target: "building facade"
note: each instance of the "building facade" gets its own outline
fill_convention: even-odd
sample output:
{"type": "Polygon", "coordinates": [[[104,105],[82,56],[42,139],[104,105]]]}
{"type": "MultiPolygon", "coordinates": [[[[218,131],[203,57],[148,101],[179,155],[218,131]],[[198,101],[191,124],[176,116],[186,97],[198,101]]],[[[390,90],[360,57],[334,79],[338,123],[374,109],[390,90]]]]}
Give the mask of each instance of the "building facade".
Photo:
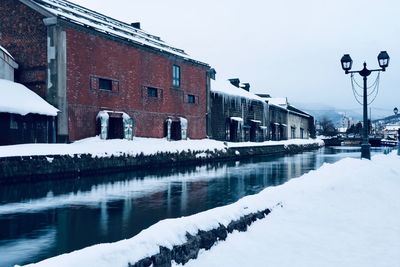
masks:
{"type": "Polygon", "coordinates": [[[310,115],[290,105],[289,104],[287,108],[288,110],[288,125],[287,130],[288,130],[287,134],[290,140],[291,139],[307,139],[311,137],[312,133],[313,117],[310,115]]]}
{"type": "Polygon", "coordinates": [[[278,105],[270,104],[269,105],[269,119],[270,123],[269,132],[269,139],[274,141],[287,140],[288,138],[287,132],[288,118],[288,110],[278,105]]]}
{"type": "Polygon", "coordinates": [[[288,100],[284,97],[280,98],[274,98],[269,95],[265,94],[259,94],[259,96],[269,103],[269,120],[270,124],[269,131],[269,136],[270,140],[274,140],[301,139],[315,138],[315,131],[314,118],[309,114],[289,104],[288,100]]]}
{"type": "Polygon", "coordinates": [[[16,69],[18,69],[18,65],[15,60],[9,52],[4,48],[0,45],[0,79],[11,80],[9,81],[14,81],[14,74],[16,69]]]}
{"type": "Polygon", "coordinates": [[[206,137],[207,98],[209,91],[209,66],[192,58],[182,50],[168,45],[158,37],[141,30],[138,23],[130,25],[102,15],[90,10],[63,0],[3,0],[0,9],[2,44],[14,54],[20,66],[16,76],[17,81],[24,84],[60,110],[57,123],[57,141],[68,142],[92,136],[99,135],[103,138],[125,138],[129,139],[133,136],[180,139],[188,137],[195,139],[206,137]]]}
{"type": "Polygon", "coordinates": [[[16,83],[5,79],[0,79],[0,138],[0,145],[9,145],[27,143],[53,143],[55,140],[55,120],[58,110],[50,105],[35,93],[21,84],[16,83]]]}
{"type": "Polygon", "coordinates": [[[229,81],[219,81],[211,80],[211,127],[212,131],[211,136],[213,139],[225,141],[238,142],[246,141],[261,142],[267,140],[268,110],[268,104],[261,98],[249,92],[250,84],[240,84],[239,79],[232,79],[229,81]]]}

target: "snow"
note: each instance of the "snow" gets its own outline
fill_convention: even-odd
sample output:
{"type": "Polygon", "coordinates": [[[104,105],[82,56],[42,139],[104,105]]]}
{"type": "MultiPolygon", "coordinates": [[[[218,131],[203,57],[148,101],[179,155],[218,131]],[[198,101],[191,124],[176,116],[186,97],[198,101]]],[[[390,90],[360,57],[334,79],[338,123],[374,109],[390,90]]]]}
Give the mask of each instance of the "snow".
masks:
{"type": "Polygon", "coordinates": [[[239,117],[230,117],[230,119],[234,121],[243,122],[243,118],[239,117]]]}
{"type": "Polygon", "coordinates": [[[0,79],[0,112],[8,113],[17,114],[24,116],[30,113],[51,116],[57,116],[58,110],[49,104],[38,95],[21,84],[16,83],[8,80],[0,79]]]}
{"type": "Polygon", "coordinates": [[[111,18],[75,4],[61,0],[43,0],[39,1],[35,0],[30,0],[52,14],[73,23],[86,26],[100,32],[118,37],[122,39],[131,41],[135,43],[147,46],[179,56],[188,59],[199,62],[193,59],[182,50],[171,46],[167,44],[158,37],[150,34],[140,29],[135,28],[128,24],[111,18]]]}
{"type": "Polygon", "coordinates": [[[228,147],[243,147],[275,145],[304,144],[318,143],[323,146],[323,141],[310,139],[296,139],[281,141],[268,141],[260,143],[250,142],[233,143],[214,140],[210,139],[192,140],[168,141],[165,137],[164,139],[152,138],[145,138],[135,137],[131,140],[121,139],[103,140],[98,136],[85,139],[69,144],[26,144],[5,146],[1,146],[0,153],[0,157],[31,156],[77,155],[84,154],[89,154],[93,157],[100,157],[123,156],[123,155],[134,156],[142,154],[145,155],[151,155],[168,152],[172,153],[176,152],[189,151],[205,152],[208,150],[213,151],[217,150],[220,151],[224,150],[228,147]]]}
{"type": "Polygon", "coordinates": [[[267,218],[256,222],[244,233],[235,232],[228,236],[227,240],[216,244],[210,251],[201,251],[197,260],[193,260],[185,265],[189,267],[204,266],[294,266],[322,266],[326,267],[349,266],[356,267],[375,266],[400,266],[400,206],[400,157],[392,154],[374,156],[371,161],[347,158],[334,164],[324,164],[320,169],[276,187],[270,187],[255,195],[245,197],[233,204],[209,210],[192,216],[160,221],[132,238],[114,243],[97,245],[49,259],[36,264],[26,265],[31,267],[68,266],[126,267],[129,262],[135,262],[144,257],[153,255],[159,252],[159,245],[169,248],[186,242],[186,233],[195,234],[200,230],[209,230],[218,227],[219,223],[226,225],[244,215],[268,208],[273,209],[267,218]]]}
{"type": "Polygon", "coordinates": [[[386,131],[398,131],[396,130],[400,129],[400,125],[389,124],[391,125],[386,125],[384,129],[386,131]]]}
{"type": "Polygon", "coordinates": [[[227,241],[220,243],[207,252],[202,252],[198,259],[185,265],[189,267],[204,266],[278,266],[282,267],[291,266],[321,266],[327,267],[340,266],[362,267],[367,266],[400,266],[400,216],[398,212],[400,208],[400,158],[393,153],[389,156],[379,155],[371,160],[345,159],[333,165],[326,164],[316,172],[312,172],[279,187],[266,190],[260,194],[265,196],[266,203],[281,201],[283,206],[281,209],[275,209],[266,220],[258,221],[245,233],[235,233],[228,237],[227,241]]]}
{"type": "Polygon", "coordinates": [[[2,146],[0,152],[0,157],[27,156],[34,156],[69,155],[90,154],[94,157],[106,157],[127,155],[134,156],[141,154],[146,155],[152,155],[165,152],[199,151],[203,152],[209,150],[225,150],[226,146],[222,142],[208,139],[198,140],[183,140],[170,142],[165,139],[133,137],[133,140],[119,139],[103,140],[99,136],[85,139],[69,144],[27,144],[6,146],[2,146]]]}
{"type": "Polygon", "coordinates": [[[228,80],[221,79],[219,80],[211,80],[211,90],[212,92],[226,95],[231,96],[240,97],[252,100],[260,101],[264,103],[266,103],[264,99],[260,97],[241,88],[238,88],[231,84],[228,80]]]}
{"type": "Polygon", "coordinates": [[[15,60],[13,57],[5,48],[0,45],[0,50],[2,51],[12,59],[15,60]]]}
{"type": "Polygon", "coordinates": [[[280,98],[276,97],[278,98],[263,98],[263,99],[268,101],[268,103],[273,105],[285,108],[287,108],[288,104],[287,98],[283,97],[278,97],[280,98]]]}

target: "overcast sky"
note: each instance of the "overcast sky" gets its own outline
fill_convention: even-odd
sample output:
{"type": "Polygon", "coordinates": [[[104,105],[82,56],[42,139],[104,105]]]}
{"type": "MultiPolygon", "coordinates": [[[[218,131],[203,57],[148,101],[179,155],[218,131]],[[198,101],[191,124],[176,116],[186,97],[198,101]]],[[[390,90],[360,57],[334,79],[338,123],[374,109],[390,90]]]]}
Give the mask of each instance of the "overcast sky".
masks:
{"type": "MultiPolygon", "coordinates": [[[[361,69],[365,60],[370,68],[379,67],[376,58],[380,50],[387,50],[391,58],[389,69],[381,75],[380,92],[372,106],[374,110],[392,115],[393,108],[400,105],[400,0],[336,0],[332,1],[314,0],[280,0],[276,1],[264,0],[205,0],[199,1],[177,0],[114,0],[110,1],[88,0],[72,0],[73,2],[126,22],[141,22],[142,29],[159,36],[165,41],[182,49],[195,58],[209,64],[216,69],[218,78],[237,78],[251,84],[251,91],[258,93],[268,93],[276,97],[287,96],[290,102],[311,103],[319,103],[356,111],[362,109],[353,98],[350,80],[350,76],[346,76],[340,66],[340,59],[344,53],[350,53],[353,59],[353,69],[361,69]]],[[[368,80],[372,83],[376,77],[373,73],[368,80]]],[[[362,79],[358,75],[357,80],[362,84],[362,79]]]]}

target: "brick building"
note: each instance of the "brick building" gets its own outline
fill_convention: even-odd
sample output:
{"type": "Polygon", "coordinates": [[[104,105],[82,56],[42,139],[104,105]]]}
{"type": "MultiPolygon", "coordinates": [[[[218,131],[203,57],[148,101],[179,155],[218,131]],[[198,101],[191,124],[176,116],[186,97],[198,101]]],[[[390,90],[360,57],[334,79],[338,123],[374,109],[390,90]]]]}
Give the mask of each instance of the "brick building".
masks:
{"type": "Polygon", "coordinates": [[[211,135],[213,139],[236,142],[245,141],[254,141],[258,142],[266,140],[267,135],[268,115],[268,103],[261,98],[249,92],[250,85],[245,83],[241,84],[239,79],[232,79],[225,81],[211,80],[211,127],[212,131],[211,135]]]}
{"type": "Polygon", "coordinates": [[[133,134],[137,136],[161,138],[168,135],[172,139],[179,139],[187,136],[194,139],[206,137],[207,108],[209,85],[209,66],[190,57],[182,50],[168,45],[158,37],[141,30],[139,23],[127,24],[64,0],[2,0],[0,7],[0,22],[1,44],[14,55],[19,67],[15,80],[24,84],[60,110],[57,123],[57,141],[62,142],[72,141],[100,134],[104,138],[130,138],[133,134]]]}

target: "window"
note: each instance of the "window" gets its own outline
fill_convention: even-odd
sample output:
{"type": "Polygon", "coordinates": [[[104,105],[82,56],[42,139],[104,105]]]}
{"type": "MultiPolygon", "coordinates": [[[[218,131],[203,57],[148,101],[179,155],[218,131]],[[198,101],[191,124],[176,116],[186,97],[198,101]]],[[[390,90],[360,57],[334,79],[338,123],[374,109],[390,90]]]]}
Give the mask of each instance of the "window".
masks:
{"type": "Polygon", "coordinates": [[[16,119],[16,116],[14,114],[10,114],[10,129],[18,129],[18,123],[16,119]]]}
{"type": "Polygon", "coordinates": [[[304,129],[302,128],[300,128],[300,138],[303,139],[304,139],[304,129]]]}
{"type": "Polygon", "coordinates": [[[149,87],[147,89],[147,93],[148,97],[153,97],[157,98],[158,96],[158,90],[157,88],[149,87]]]}
{"type": "Polygon", "coordinates": [[[99,78],[99,89],[102,90],[112,91],[112,80],[101,78],[99,78]]]}
{"type": "Polygon", "coordinates": [[[294,139],[296,138],[295,132],[296,128],[295,127],[291,127],[291,138],[294,139]]]}
{"type": "Polygon", "coordinates": [[[190,95],[189,93],[187,100],[188,100],[188,103],[192,104],[196,103],[195,99],[196,99],[194,95],[190,95]]]}
{"type": "Polygon", "coordinates": [[[173,86],[176,87],[180,87],[181,77],[180,67],[176,65],[173,65],[173,86]]]}

